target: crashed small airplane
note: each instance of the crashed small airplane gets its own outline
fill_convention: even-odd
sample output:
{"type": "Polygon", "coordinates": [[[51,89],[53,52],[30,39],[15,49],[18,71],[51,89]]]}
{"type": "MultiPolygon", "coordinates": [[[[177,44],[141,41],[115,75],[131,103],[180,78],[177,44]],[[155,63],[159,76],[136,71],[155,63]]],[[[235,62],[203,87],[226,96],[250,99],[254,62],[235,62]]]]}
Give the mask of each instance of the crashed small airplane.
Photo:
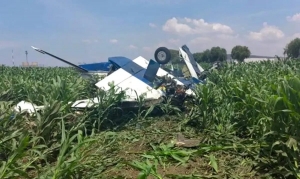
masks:
{"type": "MultiPolygon", "coordinates": [[[[145,96],[146,101],[151,101],[151,105],[162,102],[165,97],[170,97],[178,101],[183,101],[186,97],[195,95],[193,91],[197,84],[205,84],[207,80],[203,76],[204,69],[195,61],[193,55],[187,46],[185,45],[179,48],[179,56],[186,66],[189,76],[188,77],[171,70],[166,70],[163,66],[171,61],[171,52],[165,47],[160,47],[154,52],[155,60],[150,59],[150,61],[140,56],[133,60],[120,56],[108,58],[108,62],[92,64],[88,64],[79,66],[51,54],[43,50],[33,47],[32,48],[40,53],[49,55],[57,59],[74,67],[84,75],[101,74],[106,74],[106,76],[95,84],[98,88],[107,91],[111,89],[111,82],[117,89],[116,93],[123,91],[127,97],[122,102],[129,104],[137,104],[137,97],[141,95],[145,96]]],[[[86,99],[73,102],[72,107],[76,109],[89,108],[98,103],[98,97],[91,99],[86,99]]],[[[20,112],[24,111],[32,113],[35,109],[42,109],[44,106],[37,106],[28,102],[22,101],[14,109],[20,112]]],[[[211,68],[217,68],[216,64],[211,68]]]]}

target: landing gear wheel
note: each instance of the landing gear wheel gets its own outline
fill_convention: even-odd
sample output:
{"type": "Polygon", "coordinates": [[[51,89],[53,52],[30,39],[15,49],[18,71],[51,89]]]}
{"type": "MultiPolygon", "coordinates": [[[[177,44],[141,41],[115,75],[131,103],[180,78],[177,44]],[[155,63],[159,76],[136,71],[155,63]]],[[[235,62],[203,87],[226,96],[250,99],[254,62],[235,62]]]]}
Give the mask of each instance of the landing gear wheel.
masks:
{"type": "Polygon", "coordinates": [[[159,47],[155,52],[154,56],[156,61],[160,64],[167,64],[171,59],[171,54],[168,48],[164,47],[159,47]]]}

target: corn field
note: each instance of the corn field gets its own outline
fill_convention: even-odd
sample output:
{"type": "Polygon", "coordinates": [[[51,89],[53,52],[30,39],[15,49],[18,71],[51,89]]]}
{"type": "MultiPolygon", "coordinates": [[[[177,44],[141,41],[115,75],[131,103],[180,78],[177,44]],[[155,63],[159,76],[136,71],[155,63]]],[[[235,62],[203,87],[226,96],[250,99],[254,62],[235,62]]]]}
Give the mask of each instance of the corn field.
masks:
{"type": "Polygon", "coordinates": [[[272,62],[268,61],[254,63],[228,64],[218,71],[214,71],[208,75],[208,84],[196,87],[196,98],[186,101],[185,110],[167,103],[161,104],[147,108],[142,108],[143,98],[139,98],[140,107],[136,110],[126,111],[121,109],[117,106],[124,96],[120,94],[115,94],[114,88],[107,92],[100,91],[95,87],[96,79],[89,80],[81,78],[79,74],[70,68],[38,68],[0,67],[1,76],[0,81],[0,179],[9,178],[65,179],[74,178],[125,178],[158,178],[190,179],[199,178],[300,178],[299,164],[300,160],[299,145],[300,139],[300,62],[293,60],[272,62]],[[47,107],[34,115],[19,114],[12,111],[13,106],[23,100],[39,104],[47,107]],[[85,110],[78,113],[73,111],[69,102],[99,96],[101,102],[93,109],[85,110]],[[194,147],[184,147],[175,145],[178,132],[188,138],[199,142],[194,147]]]}

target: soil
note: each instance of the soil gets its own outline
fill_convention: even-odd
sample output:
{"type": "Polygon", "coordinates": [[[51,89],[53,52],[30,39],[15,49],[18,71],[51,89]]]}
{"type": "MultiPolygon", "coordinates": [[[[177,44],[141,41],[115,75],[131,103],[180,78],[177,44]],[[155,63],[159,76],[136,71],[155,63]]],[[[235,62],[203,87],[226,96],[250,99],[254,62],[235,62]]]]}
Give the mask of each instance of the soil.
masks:
{"type": "MultiPolygon", "coordinates": [[[[127,136],[134,134],[129,141],[121,137],[120,140],[122,140],[120,148],[116,157],[121,159],[122,162],[116,165],[109,167],[104,173],[103,178],[128,179],[136,179],[140,173],[140,171],[126,164],[126,162],[131,162],[135,161],[144,162],[147,160],[140,155],[153,150],[150,143],[157,145],[162,144],[168,144],[172,140],[178,138],[178,133],[183,132],[179,130],[178,125],[172,121],[165,120],[163,121],[154,121],[146,128],[142,130],[138,129],[132,129],[120,132],[119,136],[127,136]]],[[[187,163],[178,165],[178,162],[171,159],[164,161],[165,166],[158,165],[157,172],[164,179],[178,178],[249,178],[247,179],[256,178],[260,178],[252,169],[251,163],[248,164],[246,159],[240,158],[230,153],[218,152],[214,153],[214,155],[217,159],[218,163],[218,173],[211,167],[209,157],[205,155],[201,156],[197,155],[192,155],[187,163]],[[242,161],[246,164],[241,164],[242,161]],[[195,177],[191,176],[195,174],[195,177]]],[[[182,146],[179,148],[187,151],[194,150],[191,148],[187,148],[182,146]]],[[[150,175],[148,178],[151,179],[156,177],[150,175]]],[[[193,140],[191,141],[200,142],[200,140],[191,139],[193,140]]],[[[183,140],[189,140],[188,138],[183,140]]]]}

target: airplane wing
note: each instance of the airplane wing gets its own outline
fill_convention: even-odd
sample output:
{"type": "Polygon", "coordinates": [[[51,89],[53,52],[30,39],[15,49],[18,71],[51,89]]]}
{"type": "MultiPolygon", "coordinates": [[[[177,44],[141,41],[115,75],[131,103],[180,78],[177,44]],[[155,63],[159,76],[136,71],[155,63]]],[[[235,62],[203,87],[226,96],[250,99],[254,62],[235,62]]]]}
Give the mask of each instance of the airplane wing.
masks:
{"type": "Polygon", "coordinates": [[[31,46],[33,49],[43,54],[46,54],[54,58],[58,59],[58,60],[63,62],[69,65],[74,67],[78,70],[82,72],[86,72],[85,73],[89,72],[89,71],[83,68],[68,61],[58,57],[49,53],[45,51],[32,46],[31,46]]]}
{"type": "MultiPolygon", "coordinates": [[[[156,76],[156,74],[159,68],[159,64],[151,59],[149,63],[149,61],[141,57],[134,60],[131,60],[124,57],[111,57],[109,60],[114,64],[120,67],[114,72],[95,84],[99,88],[108,91],[110,88],[109,83],[113,83],[116,88],[117,93],[124,89],[127,97],[124,101],[130,102],[135,101],[138,96],[145,94],[145,98],[148,100],[156,100],[160,98],[163,94],[163,92],[159,90],[154,89],[154,85],[153,82],[156,76]],[[148,66],[145,68],[134,61],[138,61],[148,66]]],[[[89,107],[94,103],[98,103],[97,97],[93,99],[89,99],[76,101],[71,107],[82,108],[89,107]]]]}

